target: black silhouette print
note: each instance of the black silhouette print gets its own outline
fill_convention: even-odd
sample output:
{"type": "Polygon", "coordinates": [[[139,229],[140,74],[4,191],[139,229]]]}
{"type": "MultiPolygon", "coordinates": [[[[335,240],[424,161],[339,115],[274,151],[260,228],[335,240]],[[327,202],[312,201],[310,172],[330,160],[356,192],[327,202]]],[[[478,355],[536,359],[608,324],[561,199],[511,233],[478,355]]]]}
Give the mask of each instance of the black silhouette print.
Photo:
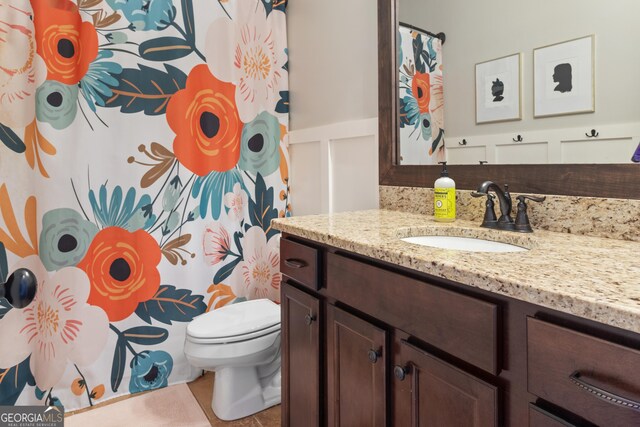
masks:
{"type": "Polygon", "coordinates": [[[502,96],[504,92],[504,83],[497,78],[496,81],[492,82],[492,89],[491,87],[492,96],[494,97],[493,102],[500,102],[505,98],[502,96]]]}
{"type": "Polygon", "coordinates": [[[572,91],[572,69],[571,64],[567,63],[561,63],[554,67],[553,81],[559,84],[553,90],[563,93],[572,91]]]}

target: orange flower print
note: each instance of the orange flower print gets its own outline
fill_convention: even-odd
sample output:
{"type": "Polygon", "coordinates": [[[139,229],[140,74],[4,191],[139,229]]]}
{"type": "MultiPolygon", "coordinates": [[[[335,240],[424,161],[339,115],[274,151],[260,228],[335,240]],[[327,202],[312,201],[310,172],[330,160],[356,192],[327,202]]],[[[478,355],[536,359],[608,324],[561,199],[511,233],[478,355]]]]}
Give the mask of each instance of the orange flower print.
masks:
{"type": "Polygon", "coordinates": [[[79,11],[77,6],[69,0],[32,0],[38,54],[44,59],[48,73],[47,79],[70,85],[77,84],[85,75],[91,62],[95,59],[98,53],[98,41],[96,29],[91,23],[82,21],[79,11]]]}
{"type": "Polygon", "coordinates": [[[139,230],[132,233],[120,227],[109,227],[100,231],[94,238],[83,260],[78,264],[78,268],[84,270],[88,276],[91,283],[91,290],[87,303],[101,307],[107,314],[110,321],[117,321],[125,319],[135,311],[139,302],[145,301],[154,296],[160,285],[160,277],[157,267],[161,258],[161,251],[156,241],[145,230],[139,230]]]}
{"type": "Polygon", "coordinates": [[[186,88],[179,91],[172,97],[167,107],[166,113],[168,124],[176,135],[173,146],[175,155],[181,164],[197,175],[204,176],[213,171],[224,172],[230,170],[237,164],[240,154],[240,139],[243,125],[239,118],[235,100],[235,85],[217,80],[210,72],[206,64],[201,64],[193,68],[187,79],[186,88]]]}
{"type": "Polygon", "coordinates": [[[430,104],[431,97],[431,93],[430,74],[426,73],[416,73],[413,78],[412,83],[412,93],[417,101],[420,113],[428,113],[430,104]]]}

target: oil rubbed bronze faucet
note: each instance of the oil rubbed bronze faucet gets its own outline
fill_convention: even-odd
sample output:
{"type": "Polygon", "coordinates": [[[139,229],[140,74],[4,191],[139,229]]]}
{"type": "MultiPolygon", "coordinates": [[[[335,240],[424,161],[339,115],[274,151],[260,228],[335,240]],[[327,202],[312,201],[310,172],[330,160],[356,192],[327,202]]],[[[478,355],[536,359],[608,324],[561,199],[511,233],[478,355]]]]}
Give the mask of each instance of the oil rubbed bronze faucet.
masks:
{"type": "Polygon", "coordinates": [[[476,192],[470,193],[474,197],[478,197],[487,196],[486,208],[484,218],[481,226],[486,228],[522,232],[532,232],[532,230],[527,213],[527,209],[526,200],[531,200],[537,202],[543,202],[547,197],[538,197],[522,195],[518,196],[518,210],[515,222],[511,216],[512,208],[512,199],[506,183],[504,192],[496,183],[490,181],[486,181],[481,184],[476,192]],[[493,196],[489,192],[493,191],[497,196],[500,207],[501,215],[497,220],[494,210],[493,196]]]}

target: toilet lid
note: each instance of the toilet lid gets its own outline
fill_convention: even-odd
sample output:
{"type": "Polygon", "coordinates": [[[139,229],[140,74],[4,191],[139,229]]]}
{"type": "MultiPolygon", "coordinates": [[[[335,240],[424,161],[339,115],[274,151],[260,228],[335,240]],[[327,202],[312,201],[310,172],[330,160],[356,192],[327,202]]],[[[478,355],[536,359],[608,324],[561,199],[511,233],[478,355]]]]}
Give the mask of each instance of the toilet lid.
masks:
{"type": "Polygon", "coordinates": [[[208,339],[238,337],[240,339],[250,334],[253,338],[273,331],[275,325],[278,329],[281,319],[279,305],[267,299],[259,299],[228,305],[216,310],[200,315],[187,325],[187,336],[198,339],[208,339]]]}

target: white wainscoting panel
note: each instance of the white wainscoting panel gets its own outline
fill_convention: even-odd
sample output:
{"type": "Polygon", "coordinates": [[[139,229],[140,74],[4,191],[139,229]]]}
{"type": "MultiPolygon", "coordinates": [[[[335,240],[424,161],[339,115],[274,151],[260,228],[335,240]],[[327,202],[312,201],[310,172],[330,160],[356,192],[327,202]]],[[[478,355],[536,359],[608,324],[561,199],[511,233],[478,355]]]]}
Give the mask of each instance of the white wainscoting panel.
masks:
{"type": "Polygon", "coordinates": [[[575,140],[561,141],[561,149],[562,163],[606,163],[610,164],[625,163],[629,163],[632,155],[638,145],[638,138],[626,137],[628,138],[604,138],[575,140]]]}
{"type": "Polygon", "coordinates": [[[377,140],[371,135],[352,138],[335,139],[330,141],[330,160],[331,204],[333,212],[340,212],[376,208],[378,204],[378,151],[377,140]]]}
{"type": "Polygon", "coordinates": [[[523,142],[519,143],[495,144],[495,155],[496,163],[501,164],[547,164],[548,162],[549,155],[547,142],[523,142]]]}
{"type": "Polygon", "coordinates": [[[376,118],[337,123],[309,129],[292,130],[289,135],[289,150],[291,154],[291,193],[293,214],[298,215],[339,212],[353,210],[378,208],[378,122],[376,118]]]}
{"type": "Polygon", "coordinates": [[[446,136],[447,161],[452,164],[476,164],[483,159],[490,164],[524,164],[599,163],[631,163],[631,158],[640,141],[640,122],[606,125],[594,125],[598,137],[590,137],[591,129],[579,128],[565,128],[527,132],[521,133],[523,142],[513,142],[517,135],[501,133],[502,134],[446,136]],[[467,140],[467,145],[458,145],[463,139],[467,140]]]}
{"type": "Polygon", "coordinates": [[[290,158],[291,194],[293,214],[298,215],[312,214],[324,211],[328,204],[328,200],[323,200],[321,195],[326,191],[322,177],[322,166],[320,160],[322,157],[322,147],[320,141],[311,141],[306,143],[294,144],[290,144],[289,149],[290,158]]]}
{"type": "Polygon", "coordinates": [[[459,145],[452,145],[447,147],[447,159],[449,163],[457,165],[465,165],[478,164],[482,160],[486,160],[487,156],[487,151],[486,146],[479,145],[470,147],[459,145]]]}

